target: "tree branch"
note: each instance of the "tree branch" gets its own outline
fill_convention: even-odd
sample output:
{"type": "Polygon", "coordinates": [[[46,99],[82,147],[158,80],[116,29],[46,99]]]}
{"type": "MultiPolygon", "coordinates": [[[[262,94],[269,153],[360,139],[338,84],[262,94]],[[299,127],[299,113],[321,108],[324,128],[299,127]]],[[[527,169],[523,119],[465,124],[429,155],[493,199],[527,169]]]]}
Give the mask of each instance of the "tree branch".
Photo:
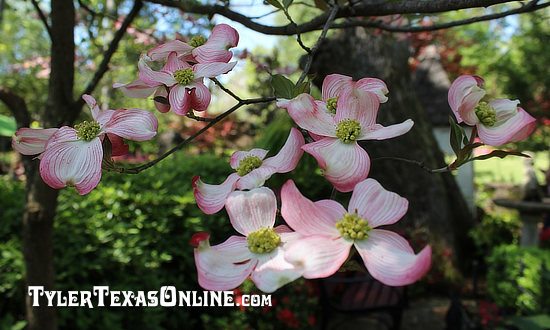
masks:
{"type": "Polygon", "coordinates": [[[47,20],[43,12],[40,8],[36,0],[31,0],[31,1],[37,12],[46,29],[51,40],[52,38],[52,32],[47,20]]]}
{"type": "Polygon", "coordinates": [[[380,157],[372,160],[372,161],[385,160],[392,160],[399,161],[418,166],[422,169],[431,174],[449,172],[453,170],[448,166],[446,166],[442,168],[436,169],[432,169],[428,167],[423,163],[425,162],[413,160],[396,157],[380,157]]]}
{"type": "Polygon", "coordinates": [[[25,100],[20,96],[7,88],[3,86],[0,86],[0,100],[5,103],[8,108],[16,119],[17,126],[18,128],[30,126],[30,117],[25,100]]]}
{"type": "Polygon", "coordinates": [[[226,117],[241,107],[245,105],[271,102],[277,99],[274,97],[267,97],[265,98],[248,99],[240,100],[238,103],[228,110],[214,118],[204,127],[200,130],[183,141],[168,151],[157,158],[147,163],[137,167],[131,168],[120,168],[113,170],[122,173],[133,174],[137,174],[153,166],[173,153],[181,149],[197,137],[226,117]]]}
{"type": "Polygon", "coordinates": [[[131,10],[122,23],[120,28],[116,32],[109,46],[103,55],[103,58],[99,66],[92,79],[86,87],[84,91],[80,96],[75,102],[75,108],[80,109],[84,105],[84,101],[81,96],[84,94],[91,94],[107,71],[109,63],[112,57],[116,51],[121,40],[130,24],[137,16],[139,12],[143,5],[143,2],[140,0],[136,0],[131,10]]]}

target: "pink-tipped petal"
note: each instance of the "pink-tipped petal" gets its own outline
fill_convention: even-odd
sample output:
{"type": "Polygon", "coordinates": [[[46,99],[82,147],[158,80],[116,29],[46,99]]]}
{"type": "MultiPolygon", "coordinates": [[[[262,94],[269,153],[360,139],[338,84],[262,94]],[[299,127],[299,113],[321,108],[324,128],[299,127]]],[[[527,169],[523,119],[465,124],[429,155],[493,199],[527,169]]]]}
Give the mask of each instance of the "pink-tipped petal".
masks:
{"type": "Polygon", "coordinates": [[[303,196],[291,179],[285,183],[281,189],[281,214],[287,224],[297,232],[303,235],[307,235],[324,234],[336,237],[341,234],[335,226],[338,221],[346,212],[343,206],[337,202],[332,200],[322,200],[315,203],[303,196]]]}
{"type": "Polygon", "coordinates": [[[301,94],[291,100],[281,100],[277,102],[277,106],[288,110],[289,114],[297,124],[299,126],[315,134],[324,136],[335,137],[335,133],[336,125],[334,121],[334,117],[321,107],[319,105],[309,94],[301,94]]]}
{"type": "Polygon", "coordinates": [[[166,59],[172,52],[176,53],[178,57],[188,54],[190,54],[193,49],[193,47],[184,42],[177,40],[172,41],[168,42],[148,51],[147,56],[153,61],[161,61],[166,59]]]}
{"type": "Polygon", "coordinates": [[[215,246],[204,248],[198,248],[194,249],[195,262],[197,269],[199,285],[208,290],[230,290],[240,285],[250,274],[257,263],[257,260],[251,260],[252,255],[247,247],[247,242],[244,237],[232,236],[224,242],[215,246]]]}
{"type": "Polygon", "coordinates": [[[151,87],[147,84],[143,82],[139,79],[137,79],[127,84],[114,83],[112,88],[120,88],[123,93],[127,96],[133,98],[147,98],[155,91],[155,87],[151,87]]]}
{"type": "Polygon", "coordinates": [[[266,255],[261,255],[258,259],[258,263],[251,275],[252,280],[261,291],[268,293],[274,292],[279,288],[295,280],[301,276],[302,272],[284,259],[285,254],[283,248],[278,248],[266,255]]]}
{"type": "Polygon", "coordinates": [[[285,259],[297,268],[303,270],[303,277],[308,279],[321,278],[327,277],[335,273],[347,259],[352,243],[343,239],[324,235],[311,235],[299,239],[286,245],[285,259]]]}
{"type": "Polygon", "coordinates": [[[237,169],[240,165],[240,162],[244,159],[251,156],[257,157],[261,160],[263,160],[269,151],[264,149],[256,148],[253,149],[249,151],[237,151],[233,153],[230,159],[230,165],[233,169],[237,169]]]}
{"type": "Polygon", "coordinates": [[[273,157],[268,158],[264,160],[262,166],[269,166],[275,168],[277,173],[284,173],[289,172],[295,169],[299,161],[303,154],[303,150],[301,148],[305,143],[304,138],[300,131],[295,128],[292,128],[290,133],[285,144],[281,149],[278,154],[273,157]]]}
{"type": "Polygon", "coordinates": [[[111,143],[112,149],[112,157],[125,155],[128,151],[129,150],[129,146],[128,145],[124,143],[123,139],[119,136],[114,134],[108,133],[107,134],[108,139],[111,143]]]}
{"type": "Polygon", "coordinates": [[[157,72],[152,70],[147,64],[143,55],[138,62],[139,74],[139,79],[143,82],[151,87],[156,87],[164,84],[169,87],[177,83],[171,73],[165,72],[157,72]]]}
{"type": "Polygon", "coordinates": [[[25,128],[20,128],[15,134],[12,140],[12,146],[15,150],[24,155],[33,155],[42,153],[45,149],[45,146],[50,137],[55,134],[58,130],[58,128],[39,129],[25,128]]]}
{"type": "Polygon", "coordinates": [[[393,232],[385,230],[374,229],[370,231],[368,238],[362,241],[356,241],[355,245],[364,262],[367,269],[372,276],[384,284],[394,286],[404,286],[414,283],[427,273],[431,264],[431,250],[430,246],[426,246],[419,254],[415,255],[413,250],[404,238],[393,232]]]}
{"type": "Polygon", "coordinates": [[[306,144],[301,149],[315,157],[319,165],[323,170],[323,174],[335,187],[338,191],[345,192],[352,191],[356,184],[367,177],[370,169],[370,159],[366,151],[360,147],[357,143],[346,144],[341,142],[338,139],[326,138],[315,142],[306,144]]]}
{"type": "Polygon", "coordinates": [[[191,108],[197,111],[202,111],[206,110],[210,103],[211,99],[211,94],[208,88],[201,82],[195,82],[193,85],[195,88],[191,90],[191,108]]]}
{"type": "MultiPolygon", "coordinates": [[[[154,95],[155,99],[157,97],[164,97],[169,104],[168,98],[168,92],[165,86],[159,86],[156,90],[154,95]]],[[[163,102],[154,101],[155,106],[161,113],[165,113],[169,111],[170,109],[170,105],[168,104],[162,103],[163,102]]]]}
{"type": "Polygon", "coordinates": [[[194,49],[192,53],[198,63],[225,62],[229,62],[233,55],[228,49],[236,46],[239,40],[239,36],[236,30],[228,25],[224,24],[219,24],[214,27],[208,40],[205,44],[194,49]]]}
{"type": "Polygon", "coordinates": [[[476,76],[462,75],[455,80],[450,87],[448,94],[448,102],[457,119],[458,123],[465,122],[470,125],[474,125],[478,122],[477,117],[475,117],[474,108],[484,96],[486,92],[481,87],[485,84],[482,78],[476,76]]]}
{"type": "Polygon", "coordinates": [[[275,195],[269,188],[262,187],[247,191],[235,191],[230,194],[226,202],[225,206],[232,225],[238,232],[246,236],[251,233],[264,228],[274,227],[277,208],[277,203],[275,195]]]}
{"type": "Polygon", "coordinates": [[[344,120],[354,119],[360,123],[362,128],[369,127],[375,125],[379,104],[378,97],[374,93],[357,89],[353,87],[347,87],[342,91],[338,100],[336,113],[334,120],[337,122],[344,120]]]}
{"type": "Polygon", "coordinates": [[[414,123],[411,119],[408,119],[400,124],[396,124],[385,127],[379,124],[376,124],[372,126],[362,129],[361,134],[357,140],[382,140],[400,136],[406,133],[413,127],[414,123]]]}
{"type": "Polygon", "coordinates": [[[240,178],[235,172],[227,177],[223,184],[217,185],[207,184],[201,181],[199,176],[194,177],[192,181],[194,197],[195,197],[197,204],[202,211],[207,214],[215,214],[223,208],[228,196],[235,190],[236,183],[240,178]]]}
{"type": "Polygon", "coordinates": [[[193,69],[195,76],[195,80],[203,77],[212,78],[222,74],[224,74],[232,70],[234,66],[235,66],[237,62],[224,63],[222,62],[216,62],[212,63],[201,63],[193,65],[193,69]]]}
{"type": "Polygon", "coordinates": [[[90,107],[92,116],[95,119],[93,120],[97,120],[98,114],[99,116],[100,109],[96,100],[91,95],[84,94],[82,97],[89,107],[90,107]]]}
{"type": "Polygon", "coordinates": [[[509,118],[502,123],[498,123],[491,127],[485,126],[481,124],[477,124],[478,130],[478,134],[483,143],[494,146],[502,145],[510,142],[517,141],[529,135],[534,128],[536,119],[529,115],[526,111],[519,107],[517,114],[509,118]]]}
{"type": "Polygon", "coordinates": [[[266,180],[268,180],[273,174],[277,172],[277,169],[270,166],[261,166],[261,167],[253,170],[239,179],[236,186],[238,190],[252,189],[263,186],[266,180]]]}
{"type": "Polygon", "coordinates": [[[180,60],[175,52],[173,52],[169,54],[169,55],[166,62],[161,71],[164,72],[172,74],[176,71],[181,69],[190,68],[191,68],[191,65],[190,65],[184,61],[180,60]]]}
{"type": "Polygon", "coordinates": [[[158,122],[155,116],[151,113],[149,111],[137,109],[121,109],[116,111],[115,111],[110,121],[106,124],[105,129],[106,132],[118,135],[120,137],[136,141],[145,141],[151,139],[157,134],[158,122]]]}
{"type": "Polygon", "coordinates": [[[179,85],[177,85],[170,89],[169,96],[169,101],[171,108],[173,112],[179,115],[186,115],[191,108],[191,95],[186,87],[179,85]]]}
{"type": "Polygon", "coordinates": [[[363,78],[358,81],[355,85],[356,88],[360,90],[371,92],[377,95],[378,99],[380,103],[384,103],[389,99],[386,95],[389,91],[386,85],[382,80],[375,78],[363,78]]]}
{"type": "Polygon", "coordinates": [[[375,227],[392,224],[396,222],[404,216],[408,209],[408,200],[393,192],[388,191],[381,186],[376,180],[369,178],[356,185],[349,203],[348,212],[351,213],[358,212],[359,217],[367,220],[370,226],[375,227]]]}
{"type": "Polygon", "coordinates": [[[332,74],[326,76],[323,82],[322,89],[322,99],[325,103],[329,98],[337,97],[344,88],[352,83],[352,78],[348,76],[337,74],[332,74]]]}
{"type": "Polygon", "coordinates": [[[101,176],[101,166],[103,155],[101,140],[96,138],[89,142],[78,140],[76,130],[68,127],[62,127],[49,141],[43,154],[40,164],[40,173],[45,183],[51,187],[57,189],[63,188],[67,186],[75,186],[81,196],[88,193],[99,183],[101,176]],[[61,134],[59,140],[53,140],[56,134],[61,134]],[[67,140],[68,135],[71,139],[67,140]]]}

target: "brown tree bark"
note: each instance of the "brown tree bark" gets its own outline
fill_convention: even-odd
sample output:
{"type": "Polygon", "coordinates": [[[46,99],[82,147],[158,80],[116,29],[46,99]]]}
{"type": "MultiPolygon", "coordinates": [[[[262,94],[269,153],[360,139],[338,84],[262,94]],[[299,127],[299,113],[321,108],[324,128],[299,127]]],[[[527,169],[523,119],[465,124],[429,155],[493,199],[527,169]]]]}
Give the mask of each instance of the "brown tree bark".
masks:
{"type": "Polygon", "coordinates": [[[365,141],[362,145],[373,160],[369,176],[378,180],[385,188],[398,193],[409,200],[409,211],[400,224],[409,230],[417,228],[429,228],[429,243],[440,249],[448,249],[453,251],[452,260],[455,266],[464,266],[458,262],[468,260],[466,252],[469,248],[467,232],[473,225],[472,217],[451,173],[431,174],[416,165],[393,160],[375,160],[380,157],[397,157],[421,161],[428,167],[434,169],[443,167],[445,163],[433,134],[431,125],[417,99],[408,64],[409,51],[407,42],[397,42],[389,36],[369,34],[361,28],[343,30],[336,38],[326,40],[315,58],[311,72],[319,74],[316,81],[319,85],[327,74],[336,73],[352,76],[356,80],[366,77],[376,77],[385,81],[390,92],[388,102],[381,105],[378,114],[378,122],[386,126],[412,118],[416,124],[410,132],[400,137],[381,141],[365,141]]]}

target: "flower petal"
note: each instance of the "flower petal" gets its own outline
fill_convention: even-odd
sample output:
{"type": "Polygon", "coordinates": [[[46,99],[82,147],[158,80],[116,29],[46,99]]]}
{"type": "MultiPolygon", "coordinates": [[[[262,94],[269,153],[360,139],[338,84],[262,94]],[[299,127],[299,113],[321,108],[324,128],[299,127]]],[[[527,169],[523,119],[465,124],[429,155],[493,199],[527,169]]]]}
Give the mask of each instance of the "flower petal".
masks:
{"type": "Polygon", "coordinates": [[[344,88],[352,83],[352,77],[347,76],[339,74],[331,74],[326,76],[323,82],[322,89],[322,99],[324,103],[330,98],[337,97],[344,88]]]}
{"type": "Polygon", "coordinates": [[[247,157],[252,156],[258,157],[261,160],[263,160],[269,151],[264,149],[256,148],[249,151],[237,151],[232,154],[230,161],[230,165],[233,169],[237,169],[240,165],[240,162],[247,157]]]}
{"type": "Polygon", "coordinates": [[[335,201],[329,200],[322,200],[315,203],[302,195],[292,180],[288,180],[281,189],[281,214],[286,223],[297,232],[303,235],[325,234],[337,237],[341,234],[335,226],[339,219],[347,212],[342,205],[335,201]]]}
{"type": "Polygon", "coordinates": [[[258,168],[253,170],[249,173],[241,177],[238,181],[236,186],[238,190],[252,189],[263,186],[266,180],[268,180],[278,170],[270,166],[262,166],[258,168]]]}
{"type": "Polygon", "coordinates": [[[337,104],[336,114],[334,119],[337,123],[343,120],[354,119],[360,123],[362,128],[370,127],[376,124],[376,120],[379,104],[378,96],[371,92],[358,89],[350,86],[344,89],[340,94],[337,104]]]}
{"type": "Polygon", "coordinates": [[[96,100],[91,95],[83,94],[82,97],[90,108],[92,116],[96,121],[98,116],[100,111],[101,111],[96,100]]]}
{"type": "Polygon", "coordinates": [[[223,208],[228,196],[235,190],[236,183],[240,178],[235,172],[227,177],[223,184],[217,185],[207,184],[201,181],[199,176],[195,176],[192,181],[193,189],[193,193],[198,206],[205,214],[215,214],[223,208]]]}
{"type": "Polygon", "coordinates": [[[356,185],[351,197],[348,208],[349,214],[357,211],[359,216],[364,219],[368,220],[370,226],[375,227],[392,224],[396,222],[404,216],[408,209],[408,200],[393,192],[388,191],[381,186],[376,180],[369,178],[356,185]]]}
{"type": "Polygon", "coordinates": [[[110,120],[105,127],[106,132],[118,135],[120,137],[136,141],[145,141],[154,137],[157,133],[158,125],[158,121],[154,115],[148,111],[139,109],[121,109],[115,111],[110,120]]]}
{"type": "Polygon", "coordinates": [[[386,285],[397,286],[402,286],[414,283],[427,273],[431,264],[431,246],[426,246],[419,254],[415,255],[413,250],[404,238],[393,232],[385,230],[375,229],[370,231],[368,238],[362,241],[356,241],[355,245],[365,264],[370,274],[375,278],[386,285]]]}
{"type": "Polygon", "coordinates": [[[355,185],[360,181],[366,178],[370,169],[370,159],[366,151],[360,147],[357,143],[346,144],[341,142],[337,139],[327,138],[311,143],[305,144],[302,148],[306,152],[314,156],[323,170],[323,174],[335,187],[338,191],[345,192],[352,191],[355,185]]]}
{"type": "Polygon", "coordinates": [[[229,62],[234,54],[227,49],[237,46],[239,40],[239,36],[236,30],[227,24],[219,24],[214,27],[208,40],[205,44],[194,49],[192,53],[195,57],[198,63],[225,62],[229,62]]]}
{"type": "Polygon", "coordinates": [[[379,124],[376,124],[372,126],[362,129],[361,134],[357,140],[382,140],[400,136],[406,133],[413,127],[414,123],[411,119],[408,119],[400,124],[396,124],[385,127],[379,124]]]}
{"type": "Polygon", "coordinates": [[[12,146],[15,150],[24,155],[33,155],[38,154],[44,152],[46,143],[50,138],[53,135],[58,131],[58,128],[39,129],[25,128],[19,128],[12,139],[12,146]]]}
{"type": "Polygon", "coordinates": [[[177,57],[191,53],[194,48],[186,43],[178,40],[175,40],[168,42],[148,51],[147,56],[153,61],[160,61],[164,60],[173,52],[177,53],[177,57]]]}
{"type": "Polygon", "coordinates": [[[336,272],[346,260],[349,254],[352,243],[346,240],[325,235],[312,235],[301,238],[290,243],[285,246],[285,258],[287,261],[303,271],[303,277],[308,279],[328,277],[336,272]]]}
{"type": "Polygon", "coordinates": [[[216,62],[212,63],[201,63],[193,65],[194,76],[196,80],[203,77],[212,78],[217,76],[223,74],[227,73],[233,69],[237,62],[224,63],[222,62],[216,62]]]}
{"type": "Polygon", "coordinates": [[[385,95],[389,92],[386,84],[382,80],[375,78],[363,78],[358,81],[355,85],[357,89],[371,92],[377,95],[378,99],[380,103],[385,103],[389,98],[385,95]]]}
{"type": "MultiPolygon", "coordinates": [[[[517,108],[516,114],[501,121],[497,121],[495,125],[491,127],[480,124],[477,125],[478,129],[478,134],[483,143],[488,145],[497,146],[511,142],[520,140],[528,136],[534,129],[536,119],[534,118],[521,108],[517,107],[517,103],[510,101],[507,106],[512,106],[517,108]]],[[[499,107],[504,105],[504,103],[496,103],[499,107]]],[[[499,109],[497,111],[497,119],[498,117],[499,109]]],[[[497,100],[489,103],[490,105],[497,100]]]]}
{"type": "Polygon", "coordinates": [[[179,115],[186,115],[191,108],[191,96],[188,91],[186,87],[180,85],[176,85],[170,89],[169,96],[169,101],[171,108],[173,112],[179,115]]]}
{"type": "Polygon", "coordinates": [[[165,72],[157,72],[152,70],[147,64],[143,55],[138,62],[139,74],[139,79],[143,82],[151,87],[156,87],[164,84],[169,87],[177,83],[171,73],[165,72]]]}
{"type": "Polygon", "coordinates": [[[111,144],[112,148],[112,152],[111,156],[115,157],[116,156],[120,156],[124,155],[128,152],[129,148],[129,146],[128,145],[124,143],[123,139],[119,136],[114,134],[108,133],[107,132],[107,136],[111,144]]]}
{"type": "Polygon", "coordinates": [[[263,187],[247,191],[236,191],[230,194],[226,202],[225,206],[231,222],[234,228],[240,233],[246,236],[251,233],[264,228],[274,227],[277,208],[277,203],[275,195],[269,188],[263,187]]]}
{"type": "Polygon", "coordinates": [[[208,88],[201,82],[196,82],[192,85],[195,87],[191,92],[191,108],[197,111],[202,111],[206,110],[211,100],[211,94],[208,88]]]}
{"type": "Polygon", "coordinates": [[[448,94],[448,102],[457,119],[458,123],[465,122],[470,125],[475,125],[478,120],[475,115],[474,108],[484,96],[486,92],[481,88],[484,84],[484,80],[478,76],[462,75],[455,80],[450,87],[448,94]]]}
{"type": "MultiPolygon", "coordinates": [[[[154,95],[155,99],[157,97],[161,97],[165,98],[167,103],[169,103],[168,98],[168,92],[165,86],[159,86],[156,90],[154,95]]],[[[155,106],[161,113],[165,113],[169,111],[170,109],[170,104],[160,103],[162,102],[154,101],[155,106]]]]}
{"type": "Polygon", "coordinates": [[[280,108],[287,109],[290,115],[298,126],[315,134],[324,136],[335,137],[336,123],[335,125],[334,117],[322,107],[308,94],[301,94],[291,100],[279,100],[277,104],[280,108]]]}
{"type": "Polygon", "coordinates": [[[99,183],[101,177],[101,166],[103,155],[101,140],[98,137],[89,142],[78,140],[76,131],[72,128],[64,126],[57,131],[48,142],[40,163],[40,173],[46,184],[53,188],[58,189],[66,187],[68,185],[75,186],[81,196],[88,193],[99,183]]]}
{"type": "Polygon", "coordinates": [[[127,84],[114,83],[112,88],[120,88],[123,93],[127,96],[133,98],[147,98],[155,91],[155,87],[151,87],[147,84],[143,82],[139,79],[137,79],[127,84]]]}
{"type": "Polygon", "coordinates": [[[274,167],[277,173],[285,173],[294,170],[303,154],[303,150],[301,148],[305,143],[304,138],[300,131],[295,128],[292,128],[290,133],[285,144],[281,149],[278,154],[272,157],[265,159],[262,165],[274,167]]]}
{"type": "Polygon", "coordinates": [[[229,290],[238,286],[249,276],[257,261],[252,259],[252,254],[247,247],[247,242],[244,237],[232,236],[224,242],[215,246],[204,248],[198,248],[194,249],[195,262],[197,269],[199,285],[208,290],[229,290]]]}
{"type": "Polygon", "coordinates": [[[279,288],[297,279],[302,275],[302,271],[286,261],[284,257],[285,253],[283,249],[279,247],[269,254],[259,257],[257,265],[251,274],[251,279],[261,291],[269,293],[276,291],[279,288]]]}
{"type": "Polygon", "coordinates": [[[175,71],[182,69],[189,68],[191,68],[191,65],[184,61],[180,60],[175,52],[171,52],[173,53],[170,53],[165,64],[162,69],[161,72],[165,72],[170,74],[173,75],[175,71]]]}

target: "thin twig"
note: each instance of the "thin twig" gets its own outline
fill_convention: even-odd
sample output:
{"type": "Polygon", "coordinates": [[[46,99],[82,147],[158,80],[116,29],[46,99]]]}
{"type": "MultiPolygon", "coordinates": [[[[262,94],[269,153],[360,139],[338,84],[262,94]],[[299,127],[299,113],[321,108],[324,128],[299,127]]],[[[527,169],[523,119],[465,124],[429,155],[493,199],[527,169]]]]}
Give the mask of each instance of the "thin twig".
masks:
{"type": "Polygon", "coordinates": [[[137,167],[131,168],[120,168],[113,170],[121,173],[132,174],[137,174],[144,170],[148,169],[175,152],[181,149],[197,137],[213,126],[220,121],[241,107],[245,105],[271,102],[277,99],[274,97],[268,97],[264,98],[246,99],[240,101],[234,106],[223,113],[216,117],[200,130],[157,158],[147,163],[137,167]]]}
{"type": "Polygon", "coordinates": [[[308,57],[302,73],[297,83],[297,85],[303,82],[310,70],[314,55],[318,50],[323,40],[324,40],[332,22],[335,18],[338,11],[338,5],[334,4],[327,19],[323,28],[322,32],[313,48],[309,54],[308,52],[308,57]]]}
{"type": "Polygon", "coordinates": [[[373,161],[384,160],[394,160],[403,162],[419,166],[422,169],[431,174],[449,172],[453,170],[448,165],[442,168],[436,169],[432,169],[428,167],[424,164],[424,162],[413,160],[396,157],[381,157],[377,158],[371,160],[373,161]]]}
{"type": "Polygon", "coordinates": [[[240,102],[243,100],[235,94],[224,86],[215,78],[211,78],[212,81],[221,89],[226,93],[232,97],[239,102],[240,102]]]}
{"type": "Polygon", "coordinates": [[[210,122],[215,120],[215,118],[200,117],[195,115],[192,111],[192,110],[184,116],[194,120],[204,122],[210,122]]]}
{"type": "Polygon", "coordinates": [[[49,25],[46,17],[36,1],[37,0],[31,0],[31,1],[37,12],[46,29],[51,40],[52,38],[52,33],[51,29],[49,25]]]}
{"type": "Polygon", "coordinates": [[[301,48],[305,50],[308,54],[311,54],[311,49],[304,44],[301,38],[301,34],[299,31],[298,25],[294,22],[289,13],[287,9],[283,9],[283,11],[285,15],[290,22],[291,25],[296,29],[297,41],[301,48]]]}

